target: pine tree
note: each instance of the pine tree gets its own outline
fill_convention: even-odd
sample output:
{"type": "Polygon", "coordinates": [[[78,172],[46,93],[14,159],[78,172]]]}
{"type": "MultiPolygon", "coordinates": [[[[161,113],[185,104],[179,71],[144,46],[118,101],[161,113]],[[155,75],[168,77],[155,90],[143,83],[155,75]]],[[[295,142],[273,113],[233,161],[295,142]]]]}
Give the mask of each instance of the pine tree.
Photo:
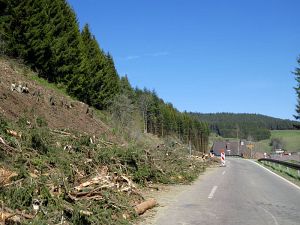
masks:
{"type": "Polygon", "coordinates": [[[24,58],[28,65],[38,70],[41,76],[47,77],[47,74],[51,74],[49,67],[53,66],[49,64],[50,60],[52,56],[50,39],[48,35],[49,31],[49,22],[48,5],[46,0],[37,1],[35,0],[27,0],[24,6],[26,9],[26,16],[25,21],[26,27],[26,31],[24,34],[24,39],[26,42],[24,51],[22,53],[22,57],[24,58]]]}
{"type": "Polygon", "coordinates": [[[25,1],[19,0],[13,0],[9,1],[3,1],[6,5],[6,9],[1,12],[5,13],[7,18],[5,20],[2,16],[1,21],[1,26],[5,35],[4,39],[6,42],[6,52],[9,56],[16,57],[21,57],[25,49],[26,42],[24,37],[24,33],[26,32],[25,18],[27,18],[27,11],[25,6],[28,1],[24,0],[25,1]]]}
{"type": "Polygon", "coordinates": [[[79,44],[80,38],[79,27],[76,20],[75,14],[65,0],[13,0],[8,1],[7,12],[9,19],[5,21],[4,29],[7,35],[7,51],[10,56],[23,58],[26,63],[39,72],[39,74],[53,82],[59,82],[68,83],[71,77],[78,72],[78,66],[80,63],[80,53],[79,44]]]}
{"type": "MultiPolygon", "coordinates": [[[[295,88],[297,96],[297,99],[296,112],[298,114],[294,115],[295,119],[300,120],[300,68],[296,68],[295,73],[294,71],[296,82],[297,80],[297,86],[295,88]]],[[[300,56],[298,59],[298,63],[300,66],[300,56]]]]}
{"type": "Polygon", "coordinates": [[[83,101],[99,109],[106,109],[113,100],[113,99],[120,91],[120,82],[119,77],[116,71],[112,57],[108,54],[106,55],[100,47],[97,41],[90,31],[89,26],[85,25],[81,33],[81,64],[79,69],[80,73],[72,79],[71,83],[69,86],[69,91],[83,101]]]}
{"type": "Polygon", "coordinates": [[[105,55],[105,59],[103,67],[102,75],[103,83],[101,87],[101,89],[99,93],[97,93],[98,98],[101,103],[100,109],[104,109],[108,107],[109,104],[113,99],[120,91],[120,80],[119,76],[116,71],[113,59],[109,53],[105,55]]]}
{"type": "Polygon", "coordinates": [[[52,40],[51,41],[51,50],[52,52],[51,63],[54,67],[53,76],[49,77],[51,81],[57,82],[61,82],[67,84],[72,78],[74,76],[80,72],[79,68],[81,63],[80,40],[80,35],[79,26],[75,14],[71,8],[65,0],[47,0],[50,7],[50,20],[49,24],[50,28],[50,32],[49,36],[52,40]]]}
{"type": "Polygon", "coordinates": [[[8,19],[9,21],[8,4],[8,0],[0,0],[0,54],[2,54],[6,53],[7,49],[6,45],[7,41],[7,38],[5,30],[5,24],[6,26],[8,19]]]}
{"type": "Polygon", "coordinates": [[[127,76],[126,74],[125,76],[121,77],[120,80],[120,90],[121,94],[123,94],[127,96],[134,102],[136,102],[136,96],[134,91],[131,85],[127,76]]]}
{"type": "Polygon", "coordinates": [[[96,102],[98,101],[95,96],[101,90],[95,87],[102,87],[102,75],[104,57],[95,38],[91,33],[88,24],[86,24],[83,29],[81,33],[81,40],[80,44],[81,54],[81,61],[79,69],[79,73],[71,79],[70,85],[68,87],[69,92],[83,101],[94,106],[97,106],[96,102]],[[96,82],[96,86],[93,82],[96,82]]]}

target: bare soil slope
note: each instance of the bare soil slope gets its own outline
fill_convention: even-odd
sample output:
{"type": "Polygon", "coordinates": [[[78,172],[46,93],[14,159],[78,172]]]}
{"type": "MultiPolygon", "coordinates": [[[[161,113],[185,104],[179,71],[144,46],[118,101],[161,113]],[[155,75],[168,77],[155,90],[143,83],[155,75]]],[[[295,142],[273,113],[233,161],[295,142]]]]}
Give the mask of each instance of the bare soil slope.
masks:
{"type": "Polygon", "coordinates": [[[93,114],[93,109],[86,104],[72,99],[49,88],[45,88],[25,75],[20,65],[17,65],[9,60],[3,59],[0,58],[0,113],[8,119],[17,120],[24,116],[29,119],[39,117],[44,118],[47,122],[49,127],[53,129],[77,131],[93,135],[105,135],[107,139],[111,140],[115,138],[110,131],[108,126],[98,119],[93,114]],[[17,88],[19,84],[23,87],[27,86],[28,90],[28,93],[22,92],[21,93],[16,90],[12,90],[12,84],[15,84],[17,88]]]}

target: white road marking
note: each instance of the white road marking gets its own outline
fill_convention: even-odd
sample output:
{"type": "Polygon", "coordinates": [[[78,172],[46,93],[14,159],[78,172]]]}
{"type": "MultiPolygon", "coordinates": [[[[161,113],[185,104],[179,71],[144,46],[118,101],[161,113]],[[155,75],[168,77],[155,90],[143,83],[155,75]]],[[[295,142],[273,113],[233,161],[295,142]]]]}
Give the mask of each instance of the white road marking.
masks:
{"type": "Polygon", "coordinates": [[[209,199],[213,198],[214,195],[218,187],[219,186],[214,186],[211,191],[208,197],[209,199]]]}
{"type": "Polygon", "coordinates": [[[270,212],[264,208],[260,206],[259,207],[261,208],[268,214],[271,216],[275,223],[273,224],[278,225],[279,225],[277,220],[275,216],[270,212]]]}
{"type": "Polygon", "coordinates": [[[226,172],[227,171],[223,171],[222,175],[224,175],[226,172]]]}
{"type": "Polygon", "coordinates": [[[270,170],[256,162],[251,160],[248,160],[253,163],[254,163],[259,166],[268,171],[274,175],[285,181],[296,188],[300,190],[300,187],[290,181],[279,175],[270,170]]]}

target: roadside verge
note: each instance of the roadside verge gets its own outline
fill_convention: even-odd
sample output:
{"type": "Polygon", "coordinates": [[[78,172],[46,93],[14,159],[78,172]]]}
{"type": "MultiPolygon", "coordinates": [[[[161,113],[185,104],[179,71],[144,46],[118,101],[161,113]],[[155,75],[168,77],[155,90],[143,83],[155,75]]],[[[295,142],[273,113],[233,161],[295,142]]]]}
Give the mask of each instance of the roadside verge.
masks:
{"type": "Polygon", "coordinates": [[[292,186],[300,190],[300,181],[293,178],[289,176],[288,175],[271,168],[272,167],[268,167],[268,169],[266,166],[259,163],[253,160],[248,160],[251,162],[258,165],[259,166],[265,170],[266,170],[272,174],[278,177],[288,183],[292,186]]]}

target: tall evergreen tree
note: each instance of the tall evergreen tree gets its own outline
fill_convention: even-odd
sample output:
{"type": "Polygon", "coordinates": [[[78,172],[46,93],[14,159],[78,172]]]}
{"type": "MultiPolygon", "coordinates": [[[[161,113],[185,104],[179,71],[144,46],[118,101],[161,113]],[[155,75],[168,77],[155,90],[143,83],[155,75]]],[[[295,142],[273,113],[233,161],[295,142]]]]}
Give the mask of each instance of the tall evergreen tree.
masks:
{"type": "Polygon", "coordinates": [[[91,104],[97,107],[96,103],[100,100],[96,98],[96,94],[101,90],[96,87],[101,87],[103,82],[102,75],[103,66],[104,62],[104,56],[95,38],[91,33],[88,25],[86,24],[83,29],[81,33],[81,42],[80,46],[81,52],[81,63],[79,69],[80,73],[73,77],[69,86],[68,89],[71,94],[78,97],[81,100],[89,104],[91,104]]]}
{"type": "Polygon", "coordinates": [[[8,19],[9,21],[8,6],[8,0],[0,0],[0,54],[5,54],[7,50],[6,48],[7,36],[5,30],[5,24],[6,26],[8,19]]]}
{"type": "Polygon", "coordinates": [[[6,14],[7,19],[1,18],[1,20],[4,36],[6,43],[6,53],[11,56],[16,57],[21,57],[25,49],[26,42],[24,37],[24,33],[26,33],[26,24],[24,19],[28,17],[27,14],[26,3],[29,1],[16,0],[4,1],[4,4],[6,4],[6,10],[1,10],[3,14],[6,14]]]}
{"type": "Polygon", "coordinates": [[[126,74],[125,76],[121,77],[120,80],[120,91],[121,93],[126,95],[127,96],[134,102],[136,101],[136,96],[134,90],[131,85],[127,76],[126,74]]]}
{"type": "Polygon", "coordinates": [[[53,75],[49,80],[56,82],[61,82],[67,84],[71,80],[73,76],[79,73],[79,68],[81,63],[80,40],[80,35],[79,26],[75,14],[71,8],[65,0],[47,0],[50,7],[50,21],[49,25],[51,28],[50,38],[52,38],[51,43],[51,48],[52,52],[51,63],[53,63],[55,69],[53,75]]]}
{"type": "Polygon", "coordinates": [[[45,77],[52,72],[48,70],[54,65],[50,65],[52,55],[51,50],[51,40],[49,37],[49,20],[48,7],[47,0],[35,1],[37,0],[27,0],[24,6],[26,11],[26,18],[24,18],[26,26],[26,32],[24,32],[24,40],[26,43],[24,46],[24,50],[21,55],[26,60],[27,64],[39,71],[40,75],[45,77]]]}
{"type": "Polygon", "coordinates": [[[7,35],[7,49],[10,56],[19,57],[25,60],[30,66],[39,71],[39,73],[50,81],[67,83],[74,74],[78,73],[78,65],[80,65],[80,53],[79,44],[80,38],[79,27],[77,23],[75,14],[65,0],[8,0],[7,12],[9,19],[5,21],[4,29],[7,35]]]}
{"type": "Polygon", "coordinates": [[[105,59],[103,67],[102,75],[103,83],[100,91],[97,95],[101,103],[100,109],[101,108],[103,109],[107,108],[110,102],[120,91],[120,79],[118,74],[115,68],[114,62],[112,57],[109,53],[105,55],[105,59]]]}
{"type": "MultiPolygon", "coordinates": [[[[300,67],[296,68],[295,73],[294,71],[296,82],[297,80],[297,86],[295,88],[297,96],[297,100],[296,111],[297,114],[293,116],[298,120],[300,120],[300,68],[298,68],[300,67]]],[[[300,65],[300,56],[297,61],[298,61],[298,65],[300,65]]]]}
{"type": "Polygon", "coordinates": [[[116,71],[112,57],[108,54],[107,56],[100,47],[97,41],[90,31],[89,26],[85,25],[81,33],[81,50],[82,54],[81,57],[80,74],[74,76],[69,87],[69,91],[80,99],[93,106],[99,109],[106,109],[112,101],[116,94],[118,94],[120,90],[120,82],[119,77],[116,71]]]}

